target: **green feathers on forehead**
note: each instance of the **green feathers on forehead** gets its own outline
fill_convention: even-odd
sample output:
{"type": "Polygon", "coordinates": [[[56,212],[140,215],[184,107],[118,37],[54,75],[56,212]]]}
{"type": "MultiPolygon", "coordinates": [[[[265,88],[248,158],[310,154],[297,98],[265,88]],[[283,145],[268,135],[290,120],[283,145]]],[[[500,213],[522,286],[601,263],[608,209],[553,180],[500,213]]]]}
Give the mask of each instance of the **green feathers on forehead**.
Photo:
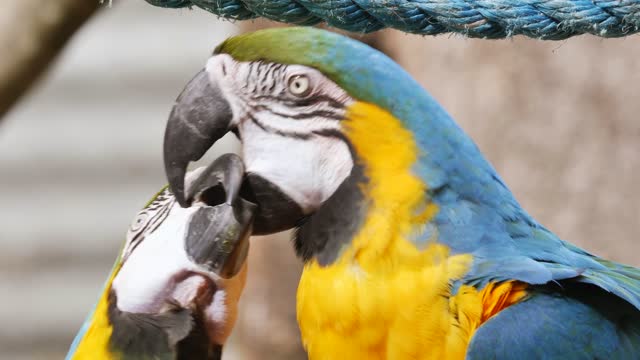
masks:
{"type": "MultiPolygon", "coordinates": [[[[399,65],[382,53],[360,42],[341,35],[324,30],[307,27],[290,27],[263,30],[234,37],[228,39],[215,49],[214,54],[228,54],[238,61],[261,61],[285,64],[297,64],[315,68],[336,83],[356,99],[372,103],[389,110],[400,119],[408,119],[407,114],[417,93],[427,95],[420,87],[399,65]],[[393,98],[405,100],[399,104],[397,101],[390,101],[393,98]]],[[[421,102],[426,99],[416,99],[421,102]]]]}
{"type": "Polygon", "coordinates": [[[384,54],[360,42],[332,32],[308,27],[289,27],[263,30],[230,38],[216,48],[214,54],[226,53],[238,61],[260,61],[308,66],[318,70],[341,87],[355,99],[377,105],[389,111],[397,118],[409,125],[423,126],[426,113],[439,118],[449,118],[440,107],[405,70],[384,54]]]}
{"type": "Polygon", "coordinates": [[[214,54],[228,54],[238,61],[261,61],[278,63],[303,65],[315,68],[323,73],[341,86],[345,85],[336,66],[340,61],[334,57],[346,52],[345,46],[356,44],[361,45],[354,41],[341,35],[318,29],[306,27],[290,27],[262,30],[233,37],[226,40],[215,49],[214,54]]]}

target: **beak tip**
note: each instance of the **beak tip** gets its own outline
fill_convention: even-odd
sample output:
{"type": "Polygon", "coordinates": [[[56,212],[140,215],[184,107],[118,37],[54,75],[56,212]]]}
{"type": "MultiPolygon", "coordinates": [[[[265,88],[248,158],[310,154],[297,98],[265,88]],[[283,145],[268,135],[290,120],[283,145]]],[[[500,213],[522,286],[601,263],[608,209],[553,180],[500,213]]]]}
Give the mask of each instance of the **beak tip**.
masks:
{"type": "Polygon", "coordinates": [[[183,208],[188,208],[189,206],[188,202],[186,200],[183,196],[180,197],[176,196],[176,199],[179,205],[183,208]]]}
{"type": "Polygon", "coordinates": [[[183,166],[177,166],[171,162],[166,162],[165,172],[166,172],[168,183],[169,188],[175,197],[180,206],[184,208],[188,207],[189,205],[185,196],[184,185],[186,170],[183,166]]]}
{"type": "Polygon", "coordinates": [[[175,189],[174,187],[170,186],[171,191],[176,199],[178,203],[182,208],[186,208],[190,206],[189,202],[187,200],[184,195],[184,191],[183,191],[179,189],[175,189]]]}

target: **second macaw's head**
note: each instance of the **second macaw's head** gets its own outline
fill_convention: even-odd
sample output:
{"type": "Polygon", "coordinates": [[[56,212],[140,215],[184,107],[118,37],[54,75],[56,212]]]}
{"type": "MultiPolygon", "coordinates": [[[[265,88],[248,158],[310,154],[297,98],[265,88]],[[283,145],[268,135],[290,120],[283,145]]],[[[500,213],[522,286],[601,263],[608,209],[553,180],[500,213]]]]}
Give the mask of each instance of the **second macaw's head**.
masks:
{"type": "Polygon", "coordinates": [[[189,162],[197,160],[218,140],[228,132],[234,132],[242,143],[242,158],[246,167],[246,178],[241,193],[259,205],[253,228],[254,234],[266,234],[298,227],[296,246],[300,256],[306,259],[314,257],[322,263],[332,262],[344,239],[351,239],[374,201],[407,202],[414,211],[424,194],[424,185],[411,173],[419,153],[410,126],[421,126],[428,132],[429,122],[421,121],[431,116],[446,116],[431,98],[405,71],[383,54],[361,43],[343,36],[313,28],[287,28],[265,30],[229,39],[219,46],[202,71],[195,76],[179,96],[168,121],[164,146],[165,166],[171,188],[183,207],[191,202],[183,191],[184,175],[189,162]],[[413,194],[411,199],[399,199],[398,191],[413,194]],[[385,193],[376,195],[377,188],[385,193]]]}

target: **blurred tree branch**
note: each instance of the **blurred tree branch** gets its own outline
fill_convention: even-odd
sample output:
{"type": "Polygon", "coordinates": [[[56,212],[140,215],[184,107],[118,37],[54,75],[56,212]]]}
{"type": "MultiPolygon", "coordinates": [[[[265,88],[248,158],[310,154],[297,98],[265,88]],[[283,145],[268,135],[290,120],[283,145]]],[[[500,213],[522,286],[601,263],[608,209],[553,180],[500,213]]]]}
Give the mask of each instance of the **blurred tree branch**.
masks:
{"type": "Polygon", "coordinates": [[[0,123],[2,118],[12,106],[31,86],[45,70],[75,32],[96,10],[100,4],[98,0],[56,0],[52,1],[32,0],[8,0],[0,2],[0,61],[0,123]]]}

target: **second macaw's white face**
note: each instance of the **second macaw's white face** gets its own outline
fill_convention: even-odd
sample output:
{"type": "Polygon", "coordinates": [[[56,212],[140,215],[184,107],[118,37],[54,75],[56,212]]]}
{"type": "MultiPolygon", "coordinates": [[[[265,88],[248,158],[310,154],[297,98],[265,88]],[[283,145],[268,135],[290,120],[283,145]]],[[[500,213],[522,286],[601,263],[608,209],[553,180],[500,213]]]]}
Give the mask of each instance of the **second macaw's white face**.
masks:
{"type": "Polygon", "coordinates": [[[188,336],[194,326],[203,326],[210,343],[222,345],[230,334],[235,321],[238,303],[246,278],[246,259],[250,227],[238,223],[238,214],[244,213],[247,217],[246,223],[250,224],[253,207],[246,208],[238,202],[234,188],[238,188],[244,168],[238,165],[240,160],[229,162],[230,156],[221,158],[224,167],[237,167],[235,176],[226,170],[200,168],[187,175],[187,188],[194,198],[191,206],[184,208],[177,203],[172,193],[167,188],[158,194],[134,219],[127,234],[127,240],[122,251],[119,268],[112,282],[110,290],[111,306],[115,306],[118,312],[110,311],[110,320],[116,332],[130,322],[165,323],[173,316],[168,334],[176,336],[171,329],[183,327],[187,330],[179,336],[188,336]],[[176,312],[187,310],[190,316],[180,319],[176,312]],[[247,233],[232,230],[243,227],[247,233]]]}
{"type": "Polygon", "coordinates": [[[233,115],[231,125],[243,143],[242,156],[248,173],[258,175],[276,186],[300,206],[305,215],[313,212],[332,194],[349,173],[353,165],[348,146],[341,136],[341,121],[345,118],[346,108],[354,101],[347,93],[317,70],[305,66],[258,62],[239,62],[224,53],[209,58],[206,67],[210,82],[216,84],[229,104],[233,115]]]}
{"type": "Polygon", "coordinates": [[[187,219],[194,213],[197,207],[182,209],[169,195],[155,201],[148,207],[140,212],[132,224],[128,236],[127,244],[123,252],[123,265],[113,281],[112,288],[117,302],[116,306],[121,311],[134,314],[160,314],[171,311],[175,308],[190,309],[204,321],[212,342],[222,345],[230,333],[236,317],[237,304],[246,279],[246,264],[243,265],[239,273],[231,279],[224,279],[194,261],[189,257],[184,241],[188,223],[187,219]]]}

